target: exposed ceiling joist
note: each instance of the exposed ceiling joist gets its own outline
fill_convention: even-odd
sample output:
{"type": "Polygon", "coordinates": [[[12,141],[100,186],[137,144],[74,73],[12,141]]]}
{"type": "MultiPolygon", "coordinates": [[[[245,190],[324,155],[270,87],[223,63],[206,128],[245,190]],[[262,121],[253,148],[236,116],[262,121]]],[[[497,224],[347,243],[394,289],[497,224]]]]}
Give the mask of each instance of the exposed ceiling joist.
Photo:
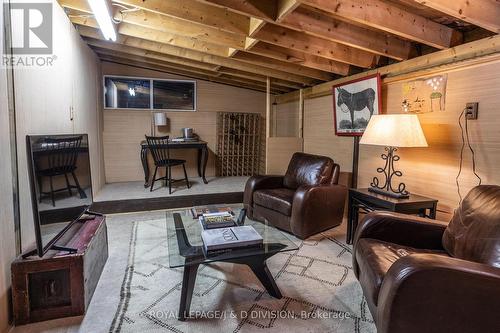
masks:
{"type": "Polygon", "coordinates": [[[294,0],[278,0],[277,3],[277,7],[275,21],[278,22],[282,21],[282,20],[296,9],[300,4],[298,1],[294,0]]]}
{"type": "Polygon", "coordinates": [[[263,42],[258,42],[251,48],[247,52],[263,55],[275,59],[299,64],[306,67],[315,68],[324,71],[338,74],[343,76],[348,75],[350,66],[347,64],[335,61],[298,51],[291,50],[263,42]]]}
{"type": "Polygon", "coordinates": [[[129,46],[143,51],[143,54],[148,54],[154,52],[186,58],[197,61],[218,66],[230,67],[239,70],[247,71],[280,79],[287,81],[308,85],[312,85],[318,82],[317,80],[260,66],[241,62],[234,59],[220,57],[192,50],[182,48],[167,44],[158,43],[134,37],[127,37],[119,35],[115,43],[103,41],[100,32],[96,29],[84,26],[79,28],[80,34],[85,37],[91,38],[110,48],[115,48],[121,46],[129,46]]]}
{"type": "Polygon", "coordinates": [[[245,52],[238,52],[231,58],[240,60],[244,62],[261,65],[261,66],[279,70],[286,72],[309,77],[315,78],[319,80],[328,80],[335,76],[330,73],[323,71],[306,67],[300,65],[273,59],[256,54],[245,52]]]}
{"type": "Polygon", "coordinates": [[[374,64],[375,56],[371,53],[357,49],[352,48],[343,44],[329,41],[313,36],[301,33],[297,31],[270,24],[266,24],[262,29],[254,35],[254,38],[283,47],[300,51],[329,59],[354,65],[365,68],[369,68],[374,64]]]}
{"type": "Polygon", "coordinates": [[[455,30],[426,18],[412,13],[389,3],[379,0],[297,0],[302,3],[322,10],[333,14],[339,17],[388,32],[395,35],[426,44],[439,49],[447,48],[459,44],[462,40],[462,34],[455,30]]]}
{"type": "MultiPolygon", "coordinates": [[[[115,51],[121,58],[152,67],[157,65],[163,69],[212,79],[219,78],[241,85],[246,81],[260,90],[269,76],[276,85],[275,92],[302,88],[379,66],[390,62],[388,58],[398,61],[414,58],[417,54],[432,52],[434,48],[445,49],[461,43],[463,39],[461,31],[469,31],[476,25],[497,33],[500,31],[499,13],[500,3],[494,0],[456,0],[452,2],[443,0],[182,0],[111,0],[118,38],[116,44],[104,41],[86,0],[57,0],[66,9],[69,17],[89,44],[103,56],[110,58],[115,51]]],[[[476,29],[487,36],[486,30],[476,29]]]]}
{"type": "Polygon", "coordinates": [[[446,14],[464,21],[481,27],[485,29],[496,33],[500,33],[500,2],[491,0],[455,0],[451,1],[447,0],[413,0],[416,2],[446,14]]]}
{"type": "MultiPolygon", "coordinates": [[[[108,52],[110,51],[96,47],[92,47],[95,52],[97,53],[101,60],[127,65],[136,66],[152,70],[156,70],[178,75],[221,83],[247,87],[256,90],[265,91],[266,87],[265,81],[260,81],[249,78],[245,81],[238,77],[219,72],[201,71],[194,69],[184,68],[180,68],[176,65],[170,65],[167,63],[155,62],[148,59],[132,57],[128,54],[108,52]],[[223,78],[223,80],[218,80],[219,78],[223,78]]],[[[281,93],[293,90],[292,89],[278,86],[275,83],[271,88],[274,93],[281,93]]]]}
{"type": "Polygon", "coordinates": [[[400,60],[408,59],[412,53],[413,49],[411,42],[374,30],[347,23],[315,9],[311,7],[301,6],[285,17],[280,23],[281,25],[323,38],[347,45],[377,54],[389,57],[393,59],[400,60]]]}
{"type": "MultiPolygon", "coordinates": [[[[102,61],[140,68],[149,70],[156,71],[188,77],[232,86],[263,92],[265,92],[266,88],[264,84],[255,84],[251,81],[235,80],[224,75],[216,77],[207,75],[187,73],[182,71],[177,70],[174,68],[164,67],[140,62],[130,61],[125,58],[109,57],[105,55],[99,54],[102,61]]],[[[271,93],[277,95],[287,92],[279,89],[271,89],[271,93]]]]}

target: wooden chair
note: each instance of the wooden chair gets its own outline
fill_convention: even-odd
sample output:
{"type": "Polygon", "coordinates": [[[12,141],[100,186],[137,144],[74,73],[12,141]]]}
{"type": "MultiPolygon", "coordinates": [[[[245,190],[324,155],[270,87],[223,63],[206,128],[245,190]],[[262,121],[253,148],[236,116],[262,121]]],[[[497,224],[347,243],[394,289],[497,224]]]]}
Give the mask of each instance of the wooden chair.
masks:
{"type": "Polygon", "coordinates": [[[178,159],[171,159],[170,157],[169,146],[168,142],[169,136],[155,137],[145,135],[148,145],[148,147],[152,155],[155,165],[155,169],[151,183],[150,191],[152,191],[156,180],[160,180],[164,179],[167,181],[169,189],[169,194],[172,193],[171,189],[171,185],[173,182],[186,181],[188,189],[190,188],[190,184],[188,178],[185,166],[186,160],[178,159]],[[181,165],[182,165],[184,173],[184,179],[172,179],[171,167],[181,165]],[[162,167],[166,167],[166,176],[156,179],[157,170],[162,167]]]}
{"type": "Polygon", "coordinates": [[[36,174],[39,185],[40,196],[39,201],[42,202],[42,195],[49,195],[53,206],[55,206],[55,193],[67,190],[70,197],[73,195],[72,188],[77,189],[81,198],[86,198],[87,196],[81,187],[75,173],[77,166],[77,160],[82,141],[82,136],[62,138],[44,138],[41,143],[40,157],[46,157],[46,166],[42,164],[40,158],[36,162],[36,174]],[[66,188],[54,189],[53,182],[53,177],[64,176],[66,183],[66,188]],[[50,192],[43,192],[43,177],[49,177],[50,192]],[[72,175],[75,185],[70,184],[68,175],[72,175]]]}

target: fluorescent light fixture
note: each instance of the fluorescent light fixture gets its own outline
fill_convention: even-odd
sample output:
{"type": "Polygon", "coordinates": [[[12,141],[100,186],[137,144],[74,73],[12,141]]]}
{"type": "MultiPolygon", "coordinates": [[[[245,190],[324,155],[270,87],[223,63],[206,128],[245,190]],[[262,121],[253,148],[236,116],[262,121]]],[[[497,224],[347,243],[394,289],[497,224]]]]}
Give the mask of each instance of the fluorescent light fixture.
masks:
{"type": "Polygon", "coordinates": [[[95,18],[106,40],[116,41],[116,34],[110,14],[105,0],[87,0],[91,8],[95,18]]]}

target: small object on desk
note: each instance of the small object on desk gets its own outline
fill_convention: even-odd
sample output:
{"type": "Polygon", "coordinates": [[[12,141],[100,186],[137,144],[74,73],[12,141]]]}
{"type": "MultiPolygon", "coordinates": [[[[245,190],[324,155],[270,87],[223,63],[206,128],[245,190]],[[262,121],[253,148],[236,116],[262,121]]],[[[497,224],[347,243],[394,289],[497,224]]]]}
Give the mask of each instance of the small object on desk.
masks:
{"type": "Polygon", "coordinates": [[[263,239],[252,226],[239,226],[237,227],[222,228],[207,230],[203,230],[201,234],[205,251],[208,253],[211,251],[237,248],[261,245],[263,243],[263,239]]]}
{"type": "Polygon", "coordinates": [[[415,194],[409,194],[409,198],[396,198],[389,196],[372,192],[367,188],[357,189],[349,188],[348,205],[347,231],[346,242],[351,245],[357,228],[360,209],[365,213],[377,210],[389,211],[407,214],[417,214],[422,217],[427,217],[432,219],[436,219],[436,213],[438,200],[415,194]],[[429,212],[427,215],[427,209],[429,212]]]}
{"type": "Polygon", "coordinates": [[[222,213],[226,212],[234,216],[234,213],[231,207],[220,206],[198,206],[200,207],[195,207],[191,208],[191,213],[193,217],[193,219],[195,219],[203,215],[203,214],[214,213],[222,213]]]}
{"type": "Polygon", "coordinates": [[[227,212],[223,212],[221,213],[210,213],[204,214],[198,218],[204,230],[210,229],[232,227],[237,225],[233,218],[233,215],[227,212]]]}

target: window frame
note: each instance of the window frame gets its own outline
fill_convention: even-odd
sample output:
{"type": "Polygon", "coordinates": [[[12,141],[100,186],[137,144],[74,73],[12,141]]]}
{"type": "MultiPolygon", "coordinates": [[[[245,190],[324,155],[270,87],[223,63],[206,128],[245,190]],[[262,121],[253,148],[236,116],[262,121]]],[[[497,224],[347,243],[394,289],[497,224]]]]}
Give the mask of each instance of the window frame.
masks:
{"type": "Polygon", "coordinates": [[[124,110],[149,111],[153,112],[157,111],[182,112],[197,112],[197,80],[170,79],[166,79],[147,77],[128,76],[118,75],[104,74],[102,81],[103,103],[103,110],[124,110]],[[106,104],[106,100],[105,96],[106,92],[106,78],[117,78],[137,80],[142,80],[146,81],[149,80],[150,84],[150,108],[129,108],[107,107],[106,104]],[[154,81],[181,82],[185,82],[192,83],[194,87],[193,102],[194,109],[164,109],[154,108],[154,81]]]}

